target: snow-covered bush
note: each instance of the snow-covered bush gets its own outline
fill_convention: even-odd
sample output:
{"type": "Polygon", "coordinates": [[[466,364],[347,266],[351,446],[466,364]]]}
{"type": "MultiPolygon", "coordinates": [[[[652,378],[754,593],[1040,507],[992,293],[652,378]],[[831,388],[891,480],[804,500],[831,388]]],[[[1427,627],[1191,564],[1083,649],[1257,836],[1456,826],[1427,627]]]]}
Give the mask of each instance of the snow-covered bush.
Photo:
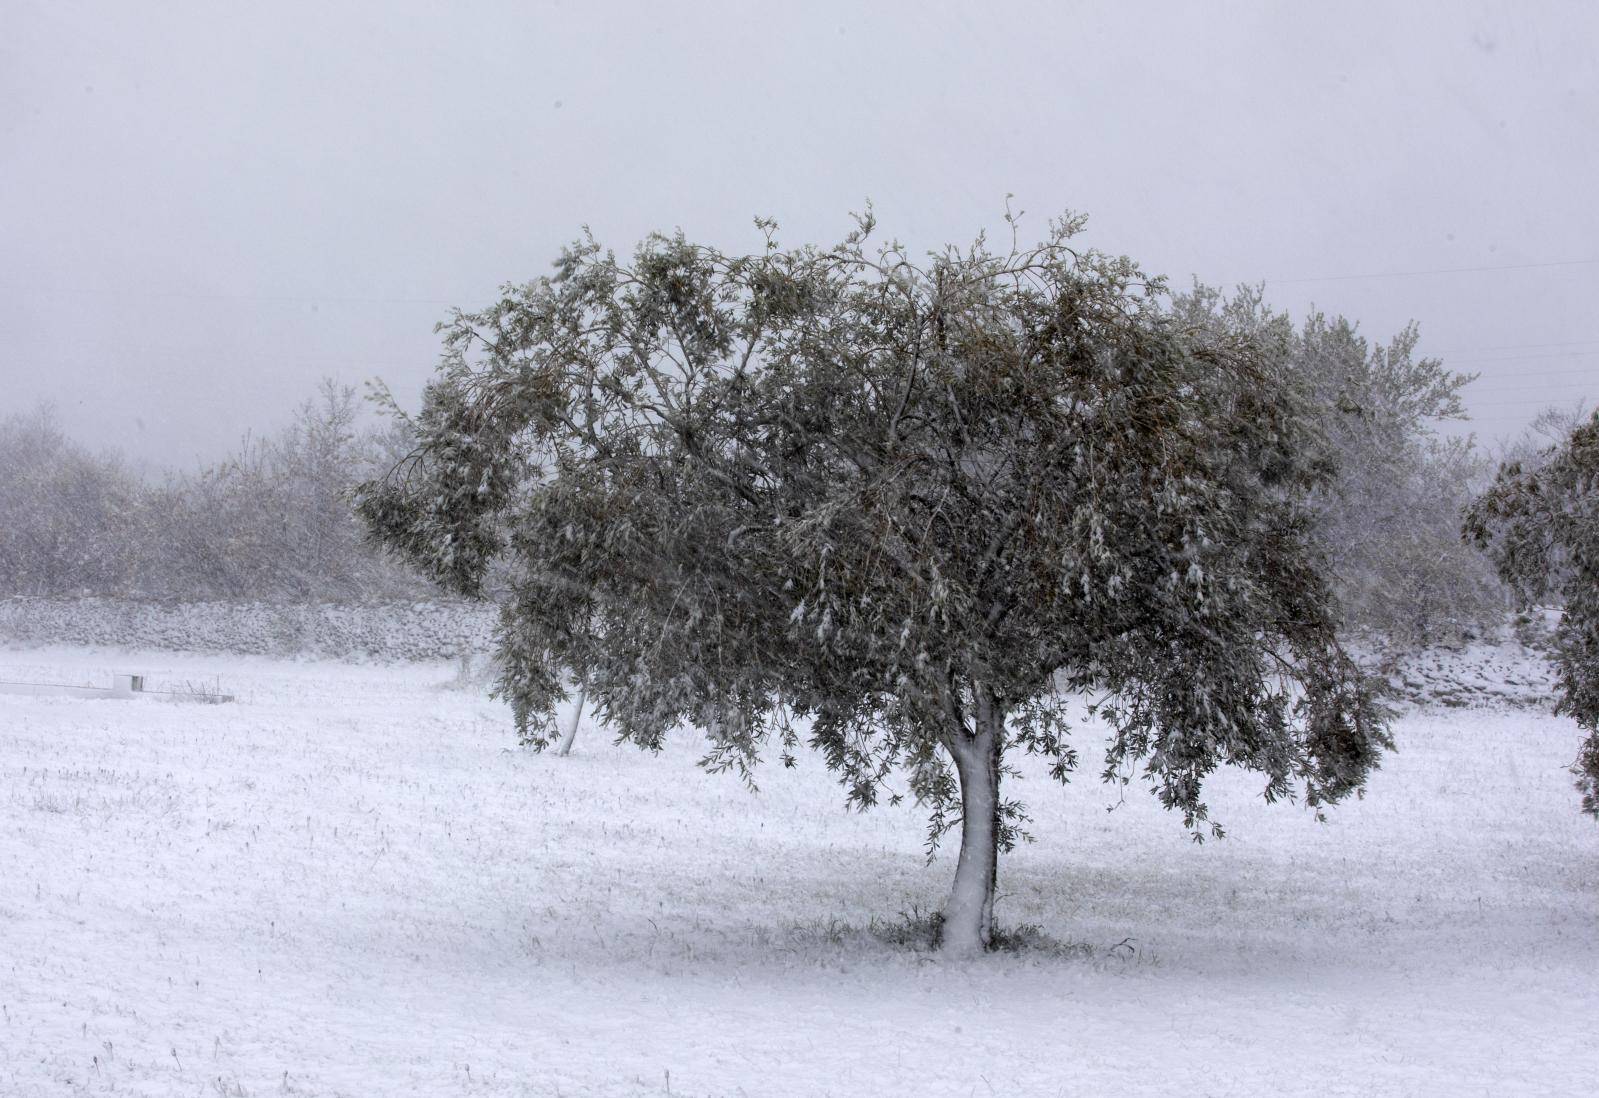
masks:
{"type": "Polygon", "coordinates": [[[1525,604],[1541,598],[1556,598],[1565,609],[1554,632],[1555,658],[1562,695],[1557,709],[1572,716],[1588,733],[1573,769],[1582,797],[1583,810],[1599,818],[1599,411],[1573,428],[1563,441],[1539,453],[1530,465],[1514,460],[1501,466],[1492,486],[1471,506],[1465,526],[1466,536],[1487,552],[1502,576],[1525,604]]]}
{"type": "Polygon", "coordinates": [[[437,600],[366,605],[232,601],[184,602],[91,597],[87,598],[0,598],[0,645],[31,646],[53,645],[234,653],[254,655],[421,660],[472,659],[491,649],[495,612],[484,605],[437,600]]]}

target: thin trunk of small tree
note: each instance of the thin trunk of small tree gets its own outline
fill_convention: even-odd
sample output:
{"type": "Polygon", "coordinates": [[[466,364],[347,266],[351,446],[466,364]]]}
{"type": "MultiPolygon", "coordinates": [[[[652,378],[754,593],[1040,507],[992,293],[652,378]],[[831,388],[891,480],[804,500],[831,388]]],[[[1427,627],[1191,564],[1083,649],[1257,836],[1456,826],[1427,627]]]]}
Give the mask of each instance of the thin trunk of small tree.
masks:
{"type": "Polygon", "coordinates": [[[557,750],[557,757],[567,757],[573,746],[586,699],[586,682],[580,688],[569,726],[557,750]]]}
{"type": "Polygon", "coordinates": [[[955,954],[981,953],[991,945],[1000,823],[999,769],[1005,715],[984,692],[979,692],[975,731],[956,730],[946,743],[955,763],[961,791],[962,809],[961,844],[953,885],[943,913],[942,950],[955,954]]]}

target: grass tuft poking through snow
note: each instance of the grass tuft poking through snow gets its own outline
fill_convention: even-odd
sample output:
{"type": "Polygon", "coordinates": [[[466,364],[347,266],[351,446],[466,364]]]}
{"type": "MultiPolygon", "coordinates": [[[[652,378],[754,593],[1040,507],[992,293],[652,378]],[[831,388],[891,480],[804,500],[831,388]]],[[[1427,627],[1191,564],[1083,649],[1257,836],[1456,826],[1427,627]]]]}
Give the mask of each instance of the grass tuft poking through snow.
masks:
{"type": "Polygon", "coordinates": [[[1264,806],[1249,775],[1218,774],[1207,796],[1231,837],[1198,847],[1146,796],[1095,785],[1094,723],[1079,722],[1083,780],[1062,792],[1030,768],[1005,791],[1028,801],[1037,837],[1001,863],[998,952],[953,963],[930,949],[954,851],[924,865],[922,818],[911,806],[852,814],[819,759],[759,771],[760,794],[696,770],[697,735],[683,732],[659,758],[612,746],[603,729],[587,724],[566,760],[518,750],[505,712],[446,663],[386,665],[60,649],[0,653],[0,677],[72,681],[118,670],[147,672],[150,687],[204,681],[238,697],[224,706],[0,696],[0,1095],[654,1095],[672,1095],[1587,1094],[1599,1065],[1599,828],[1579,815],[1566,770],[1580,737],[1572,723],[1530,710],[1414,709],[1396,727],[1398,745],[1362,800],[1337,808],[1324,826],[1296,806],[1264,806]]]}

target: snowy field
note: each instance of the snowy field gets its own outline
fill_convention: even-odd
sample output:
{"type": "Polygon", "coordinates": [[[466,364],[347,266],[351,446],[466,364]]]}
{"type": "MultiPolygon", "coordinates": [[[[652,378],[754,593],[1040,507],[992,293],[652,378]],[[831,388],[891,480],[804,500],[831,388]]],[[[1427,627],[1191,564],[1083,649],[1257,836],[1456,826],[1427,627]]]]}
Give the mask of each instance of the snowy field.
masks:
{"type": "Polygon", "coordinates": [[[1296,806],[1263,806],[1246,774],[1216,780],[1211,803],[1231,837],[1198,847],[1137,788],[1119,805],[1085,751],[1082,782],[1062,793],[1035,774],[1007,789],[1030,802],[1038,840],[1002,862],[1000,917],[1077,947],[949,963],[866,932],[873,920],[938,906],[952,871],[952,849],[924,866],[922,816],[910,807],[852,815],[817,758],[763,770],[760,794],[696,770],[693,732],[653,759],[586,727],[571,759],[517,750],[503,706],[455,686],[448,664],[371,665],[55,649],[0,653],[0,679],[100,680],[112,670],[149,671],[152,685],[208,682],[240,697],[233,705],[0,698],[0,1094],[295,1095],[1591,1095],[1599,1069],[1599,830],[1579,813],[1565,768],[1580,738],[1572,723],[1530,711],[1414,710],[1395,729],[1400,751],[1324,826],[1296,806]]]}

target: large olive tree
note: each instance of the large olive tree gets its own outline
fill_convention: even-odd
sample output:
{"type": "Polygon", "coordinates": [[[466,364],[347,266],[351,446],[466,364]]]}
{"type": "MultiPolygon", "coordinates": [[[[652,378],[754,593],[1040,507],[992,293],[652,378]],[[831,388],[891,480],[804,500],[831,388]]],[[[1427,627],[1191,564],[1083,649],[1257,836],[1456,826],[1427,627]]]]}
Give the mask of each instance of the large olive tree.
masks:
{"type": "Polygon", "coordinates": [[[1318,807],[1358,789],[1388,740],[1373,690],[1337,643],[1326,579],[1299,502],[1330,470],[1305,458],[1307,421],[1276,360],[1246,340],[1174,322],[1162,306],[1161,287],[1127,261],[1072,249],[1080,219],[1059,222],[1036,248],[946,250],[916,262],[895,244],[871,248],[869,217],[839,247],[782,249],[770,238],[761,254],[735,257],[673,237],[651,236],[626,263],[586,239],[562,255],[552,276],[509,288],[495,305],[444,324],[446,354],[416,420],[421,446],[387,478],[366,486],[360,508],[373,533],[455,590],[476,594],[492,561],[509,565],[500,634],[504,693],[528,744],[552,742],[556,707],[576,681],[619,737],[652,749],[682,720],[709,730],[708,767],[749,771],[768,742],[788,759],[803,740],[823,753],[857,807],[875,803],[897,770],[932,815],[933,836],[959,822],[962,846],[941,932],[945,949],[978,950],[991,941],[997,855],[1020,835],[1022,807],[1002,796],[1001,781],[1017,752],[1045,755],[1062,783],[1077,763],[1062,708],[1067,696],[1091,694],[1110,735],[1105,778],[1141,775],[1198,836],[1209,826],[1201,784],[1223,762],[1260,771],[1268,800],[1297,793],[1318,807]]]}

